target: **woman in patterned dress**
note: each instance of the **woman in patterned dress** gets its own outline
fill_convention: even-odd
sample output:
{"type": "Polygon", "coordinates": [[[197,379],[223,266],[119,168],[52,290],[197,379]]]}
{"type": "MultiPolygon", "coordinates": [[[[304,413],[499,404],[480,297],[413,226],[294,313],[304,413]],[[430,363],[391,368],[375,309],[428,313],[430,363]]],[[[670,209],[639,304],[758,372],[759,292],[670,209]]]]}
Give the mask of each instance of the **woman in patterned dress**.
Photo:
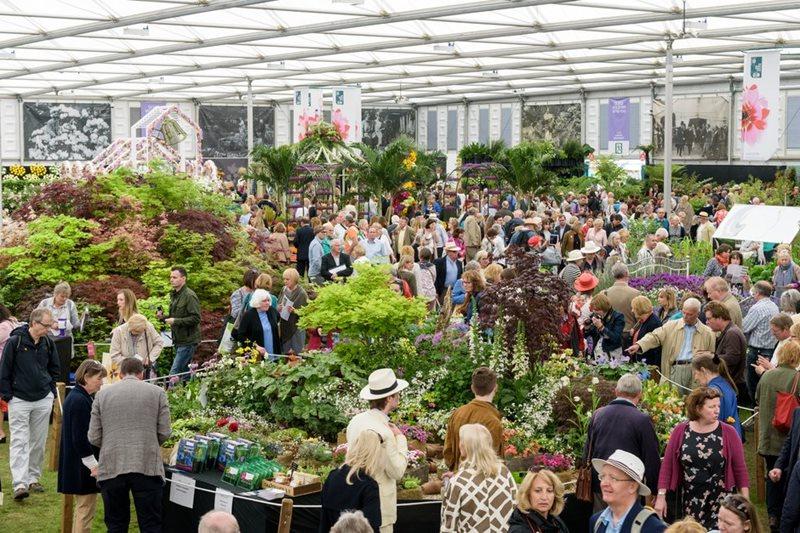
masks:
{"type": "Polygon", "coordinates": [[[499,533],[508,531],[509,520],[514,510],[517,487],[511,473],[497,455],[490,432],[482,424],[466,424],[459,429],[459,446],[462,459],[458,470],[445,487],[441,515],[441,533],[499,533]]]}
{"type": "Polygon", "coordinates": [[[677,425],[671,433],[660,472],[655,509],[662,517],[666,511],[666,490],[676,491],[680,488],[680,506],[676,518],[691,516],[707,529],[712,529],[716,526],[719,507],[722,498],[738,489],[742,495],[749,498],[749,480],[741,441],[735,427],[718,420],[721,394],[717,388],[699,387],[686,397],[686,409],[688,420],[677,425]]]}

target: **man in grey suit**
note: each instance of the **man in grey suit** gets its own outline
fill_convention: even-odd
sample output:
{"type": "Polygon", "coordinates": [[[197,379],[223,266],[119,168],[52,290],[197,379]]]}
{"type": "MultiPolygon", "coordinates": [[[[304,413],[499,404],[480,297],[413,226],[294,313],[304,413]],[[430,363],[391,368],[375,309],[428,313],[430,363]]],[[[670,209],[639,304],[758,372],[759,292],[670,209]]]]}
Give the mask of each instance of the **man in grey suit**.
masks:
{"type": "Polygon", "coordinates": [[[136,358],[125,358],[120,367],[121,382],[100,389],[93,404],[88,436],[90,443],[100,448],[98,482],[103,498],[105,510],[105,521],[108,531],[114,533],[128,531],[130,519],[129,491],[133,493],[139,529],[142,533],[161,532],[162,499],[164,470],[159,446],[169,438],[171,433],[169,409],[165,392],[159,387],[142,381],[144,369],[141,361],[136,358]]]}

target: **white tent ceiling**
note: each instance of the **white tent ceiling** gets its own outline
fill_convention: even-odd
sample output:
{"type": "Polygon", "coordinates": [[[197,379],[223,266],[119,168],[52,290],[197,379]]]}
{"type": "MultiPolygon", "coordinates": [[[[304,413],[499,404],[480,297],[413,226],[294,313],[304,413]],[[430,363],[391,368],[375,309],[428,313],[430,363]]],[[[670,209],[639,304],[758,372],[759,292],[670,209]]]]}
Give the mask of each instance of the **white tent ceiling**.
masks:
{"type": "Polygon", "coordinates": [[[707,83],[741,79],[743,49],[785,48],[781,70],[786,79],[800,78],[800,3],[796,0],[687,0],[686,4],[675,0],[363,0],[360,5],[334,0],[0,0],[0,96],[42,100],[50,97],[161,100],[233,101],[245,97],[250,82],[255,100],[290,101],[293,87],[361,84],[365,103],[408,103],[426,104],[550,94],[559,91],[591,91],[643,87],[663,83],[666,38],[674,37],[676,83],[707,83]],[[697,20],[705,19],[705,28],[698,29],[697,20]]]}

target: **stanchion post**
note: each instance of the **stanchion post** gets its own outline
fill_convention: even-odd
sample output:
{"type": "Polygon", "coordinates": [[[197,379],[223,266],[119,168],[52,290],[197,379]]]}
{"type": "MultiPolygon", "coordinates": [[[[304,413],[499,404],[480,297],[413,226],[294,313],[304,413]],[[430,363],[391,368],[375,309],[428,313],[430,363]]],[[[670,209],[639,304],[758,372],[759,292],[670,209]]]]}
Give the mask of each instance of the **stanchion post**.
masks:
{"type": "Polygon", "coordinates": [[[763,459],[758,452],[758,444],[760,429],[760,417],[758,413],[756,413],[755,417],[753,442],[754,456],[756,467],[756,494],[759,501],[765,501],[765,486],[766,482],[763,459]]]}
{"type": "Polygon", "coordinates": [[[54,404],[53,421],[49,435],[48,442],[50,453],[48,466],[51,471],[56,471],[58,467],[59,455],[60,439],[62,424],[62,411],[61,404],[64,400],[66,391],[65,383],[59,381],[56,386],[57,388],[57,395],[54,404]]]}
{"type": "Polygon", "coordinates": [[[284,498],[281,503],[281,508],[278,527],[278,533],[290,533],[293,510],[293,500],[289,498],[284,498]]]}
{"type": "Polygon", "coordinates": [[[72,533],[73,529],[73,494],[63,494],[61,524],[61,533],[72,533]]]}

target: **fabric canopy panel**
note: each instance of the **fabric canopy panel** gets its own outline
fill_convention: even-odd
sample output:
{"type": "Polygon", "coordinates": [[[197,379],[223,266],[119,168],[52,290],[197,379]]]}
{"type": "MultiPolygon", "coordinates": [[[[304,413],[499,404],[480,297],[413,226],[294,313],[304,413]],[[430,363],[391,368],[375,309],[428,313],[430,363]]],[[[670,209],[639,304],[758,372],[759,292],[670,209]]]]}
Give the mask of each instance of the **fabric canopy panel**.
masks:
{"type": "Polygon", "coordinates": [[[714,234],[714,239],[731,239],[739,241],[752,241],[778,243],[791,243],[800,229],[800,208],[783,206],[749,205],[735,205],[728,214],[714,234]]]}

